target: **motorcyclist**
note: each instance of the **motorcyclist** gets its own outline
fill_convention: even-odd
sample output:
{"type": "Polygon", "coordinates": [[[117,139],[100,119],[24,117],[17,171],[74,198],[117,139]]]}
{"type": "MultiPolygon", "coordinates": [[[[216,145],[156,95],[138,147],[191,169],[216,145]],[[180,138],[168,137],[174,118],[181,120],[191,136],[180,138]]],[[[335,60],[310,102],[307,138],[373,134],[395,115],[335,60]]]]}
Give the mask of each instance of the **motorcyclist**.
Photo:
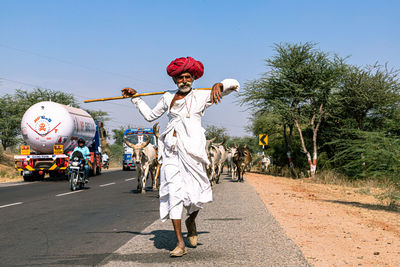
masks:
{"type": "Polygon", "coordinates": [[[90,159],[90,153],[89,148],[85,145],[85,141],[83,138],[79,138],[78,141],[78,146],[75,147],[71,155],[70,159],[72,159],[72,155],[73,155],[75,151],[77,151],[81,152],[85,160],[84,169],[85,170],[84,172],[85,178],[84,176],[85,182],[88,182],[89,171],[89,167],[88,163],[90,159]]]}
{"type": "Polygon", "coordinates": [[[104,167],[107,163],[108,165],[109,157],[105,151],[102,155],[102,160],[104,167]]]}

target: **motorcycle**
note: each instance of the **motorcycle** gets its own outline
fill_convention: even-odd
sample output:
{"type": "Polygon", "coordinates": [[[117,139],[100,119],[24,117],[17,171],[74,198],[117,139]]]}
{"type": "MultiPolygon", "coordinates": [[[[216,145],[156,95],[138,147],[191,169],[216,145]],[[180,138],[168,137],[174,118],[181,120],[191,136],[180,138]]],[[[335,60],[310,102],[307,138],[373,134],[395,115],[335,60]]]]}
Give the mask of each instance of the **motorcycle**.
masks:
{"type": "Polygon", "coordinates": [[[86,183],[85,178],[85,168],[84,170],[85,164],[85,160],[80,152],[76,151],[72,156],[70,163],[69,170],[69,177],[70,187],[71,191],[74,191],[78,189],[82,189],[84,188],[86,183]]]}

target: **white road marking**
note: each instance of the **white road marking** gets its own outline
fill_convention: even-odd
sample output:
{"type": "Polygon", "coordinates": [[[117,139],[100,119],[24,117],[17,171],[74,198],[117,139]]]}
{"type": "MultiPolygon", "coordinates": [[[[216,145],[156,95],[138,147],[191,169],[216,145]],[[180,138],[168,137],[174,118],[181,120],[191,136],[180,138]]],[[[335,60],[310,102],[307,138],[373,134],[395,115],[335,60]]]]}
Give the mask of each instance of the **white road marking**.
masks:
{"type": "Polygon", "coordinates": [[[12,182],[0,183],[0,187],[9,187],[14,186],[27,185],[37,183],[39,182],[28,182],[20,181],[18,182],[12,182]]]}
{"type": "Polygon", "coordinates": [[[78,190],[80,191],[74,191],[60,194],[56,195],[57,197],[67,195],[76,193],[80,192],[84,192],[82,191],[78,190]]]}
{"type": "Polygon", "coordinates": [[[111,183],[100,185],[100,187],[110,186],[111,185],[115,184],[115,182],[111,183]]]}
{"type": "Polygon", "coordinates": [[[125,179],[125,181],[128,181],[136,179],[134,178],[128,178],[130,179],[125,179]]]}
{"type": "Polygon", "coordinates": [[[3,208],[17,205],[22,204],[24,203],[22,202],[16,202],[18,203],[14,203],[0,206],[0,208],[3,208]]]}

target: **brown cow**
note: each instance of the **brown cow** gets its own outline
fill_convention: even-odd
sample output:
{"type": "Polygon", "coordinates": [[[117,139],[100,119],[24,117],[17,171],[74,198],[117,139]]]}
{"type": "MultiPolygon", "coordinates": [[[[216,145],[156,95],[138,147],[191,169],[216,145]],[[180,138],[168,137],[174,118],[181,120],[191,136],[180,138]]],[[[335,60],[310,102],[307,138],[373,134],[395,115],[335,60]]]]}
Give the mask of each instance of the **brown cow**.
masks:
{"type": "Polygon", "coordinates": [[[237,149],[233,157],[233,161],[236,166],[237,170],[237,177],[239,182],[243,182],[243,174],[245,173],[247,166],[251,163],[252,159],[251,154],[247,148],[247,146],[240,145],[237,149]]]}

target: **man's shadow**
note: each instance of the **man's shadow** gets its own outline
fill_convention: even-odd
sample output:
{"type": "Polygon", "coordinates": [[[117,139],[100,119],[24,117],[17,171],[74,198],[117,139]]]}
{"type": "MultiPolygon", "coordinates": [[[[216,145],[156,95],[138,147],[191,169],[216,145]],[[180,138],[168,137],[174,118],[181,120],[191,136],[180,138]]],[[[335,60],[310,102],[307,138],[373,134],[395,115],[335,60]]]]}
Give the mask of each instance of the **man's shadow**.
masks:
{"type": "MultiPolygon", "coordinates": [[[[115,233],[128,233],[136,235],[149,236],[150,236],[149,240],[152,240],[155,248],[160,249],[169,250],[167,251],[173,250],[176,246],[177,241],[176,240],[176,236],[174,231],[170,230],[156,230],[149,233],[145,233],[128,231],[119,231],[115,233]]],[[[187,241],[186,233],[183,233],[185,244],[186,246],[190,247],[187,241]]],[[[203,232],[198,232],[199,235],[206,234],[210,233],[207,231],[201,231],[203,232]]],[[[198,243],[198,247],[199,246],[203,245],[200,243],[198,243]]]]}

